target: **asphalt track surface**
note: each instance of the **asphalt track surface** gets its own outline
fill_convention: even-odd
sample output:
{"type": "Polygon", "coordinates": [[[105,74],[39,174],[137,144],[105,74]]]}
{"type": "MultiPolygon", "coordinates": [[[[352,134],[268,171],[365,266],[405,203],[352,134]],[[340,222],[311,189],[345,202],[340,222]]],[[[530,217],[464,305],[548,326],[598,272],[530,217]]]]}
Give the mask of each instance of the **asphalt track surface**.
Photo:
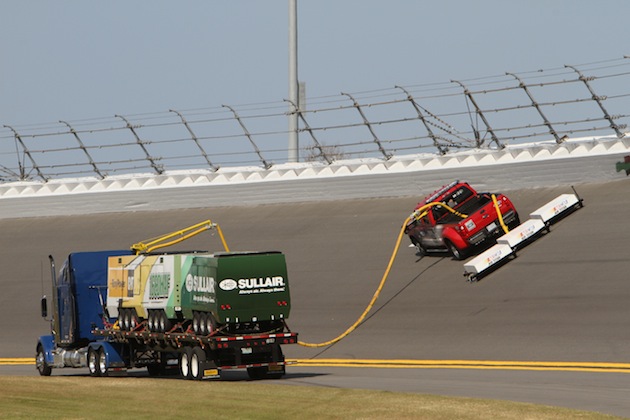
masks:
{"type": "MultiPolygon", "coordinates": [[[[585,409],[630,417],[630,372],[574,370],[564,371],[553,368],[556,362],[630,364],[630,253],[627,246],[630,235],[630,182],[624,179],[603,184],[585,184],[575,186],[586,206],[553,225],[551,231],[517,253],[518,257],[476,283],[465,282],[462,263],[440,254],[419,259],[404,240],[383,291],[367,319],[351,335],[336,344],[325,348],[285,347],[285,356],[294,359],[482,361],[506,362],[504,368],[448,368],[389,367],[379,368],[292,366],[284,383],[379,389],[514,400],[585,409]],[[538,362],[542,370],[516,370],[507,366],[509,361],[538,362]]],[[[68,252],[80,250],[123,249],[138,241],[210,218],[220,224],[232,250],[282,250],[287,256],[292,297],[292,311],[289,324],[302,341],[316,343],[332,339],[353,323],[366,307],[380,281],[394,247],[401,224],[421,197],[407,197],[294,204],[281,204],[66,217],[10,219],[0,220],[1,243],[0,316],[4,331],[0,342],[0,358],[33,356],[37,337],[48,332],[48,324],[38,316],[41,293],[51,294],[47,254],[53,254],[59,266],[68,252]]],[[[571,190],[569,186],[508,191],[524,221],[532,210],[571,190]]],[[[177,246],[181,249],[221,249],[218,237],[206,233],[177,246]]],[[[33,366],[0,366],[0,374],[35,374],[33,366]]]]}

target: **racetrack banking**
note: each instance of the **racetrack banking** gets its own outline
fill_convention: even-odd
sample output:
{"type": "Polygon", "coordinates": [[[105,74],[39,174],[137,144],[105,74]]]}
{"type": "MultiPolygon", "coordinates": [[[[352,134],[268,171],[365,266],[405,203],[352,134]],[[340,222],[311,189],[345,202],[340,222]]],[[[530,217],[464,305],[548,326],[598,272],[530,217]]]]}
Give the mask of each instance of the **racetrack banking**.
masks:
{"type": "MultiPolygon", "coordinates": [[[[630,363],[588,362],[563,362],[509,361],[467,360],[417,360],[395,359],[390,360],[382,359],[286,359],[287,364],[296,367],[346,367],[420,369],[471,369],[504,370],[553,371],[609,372],[620,373],[630,373],[630,363]]],[[[35,358],[0,358],[0,365],[35,365],[35,358]]]]}

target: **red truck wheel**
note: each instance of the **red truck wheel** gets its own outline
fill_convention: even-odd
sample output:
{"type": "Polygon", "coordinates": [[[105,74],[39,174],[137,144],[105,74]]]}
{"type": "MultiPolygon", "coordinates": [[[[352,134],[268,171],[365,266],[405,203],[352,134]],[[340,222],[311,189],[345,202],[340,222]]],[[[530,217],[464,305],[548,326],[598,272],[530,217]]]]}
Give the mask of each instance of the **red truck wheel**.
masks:
{"type": "Polygon", "coordinates": [[[445,243],[447,247],[452,255],[456,260],[461,260],[465,258],[465,254],[463,250],[461,250],[450,241],[446,240],[445,239],[445,243]]]}

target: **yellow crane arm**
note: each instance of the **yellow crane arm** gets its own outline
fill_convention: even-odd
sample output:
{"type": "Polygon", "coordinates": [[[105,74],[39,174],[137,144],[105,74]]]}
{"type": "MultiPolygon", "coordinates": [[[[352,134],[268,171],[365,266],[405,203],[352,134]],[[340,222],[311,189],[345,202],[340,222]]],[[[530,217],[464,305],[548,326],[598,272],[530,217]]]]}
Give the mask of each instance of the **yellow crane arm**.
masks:
{"type": "Polygon", "coordinates": [[[183,229],[133,244],[130,248],[137,253],[135,254],[148,253],[158,249],[173,245],[188,239],[207,230],[216,229],[218,233],[225,251],[229,253],[229,249],[219,225],[208,220],[183,229]]]}

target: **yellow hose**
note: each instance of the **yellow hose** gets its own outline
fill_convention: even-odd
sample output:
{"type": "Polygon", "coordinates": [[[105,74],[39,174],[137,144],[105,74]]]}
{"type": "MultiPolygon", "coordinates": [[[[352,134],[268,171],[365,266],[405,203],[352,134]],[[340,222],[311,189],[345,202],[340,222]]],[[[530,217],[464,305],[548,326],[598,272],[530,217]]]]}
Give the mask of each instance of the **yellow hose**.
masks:
{"type": "Polygon", "coordinates": [[[496,197],[493,193],[491,196],[499,219],[499,221],[504,231],[504,233],[508,233],[509,231],[508,227],[507,226],[504,222],[501,211],[500,211],[496,197]]]}
{"type": "Polygon", "coordinates": [[[386,281],[398,251],[409,218],[407,218],[401,228],[391,257],[388,265],[379,285],[370,302],[362,314],[347,330],[337,337],[331,340],[321,343],[309,343],[298,341],[298,344],[307,347],[324,347],[336,343],[351,333],[364,320],[376,301],[386,281]]]}
{"type": "Polygon", "coordinates": [[[464,214],[460,213],[443,203],[439,202],[432,202],[421,207],[414,211],[404,222],[401,227],[394,249],[387,267],[379,285],[367,307],[358,319],[344,332],[335,338],[325,342],[319,343],[310,343],[298,341],[298,344],[307,347],[317,348],[318,347],[324,347],[335,343],[344,338],[357,328],[360,323],[363,322],[367,315],[373,307],[383,288],[388,277],[398,252],[407,224],[412,218],[417,219],[423,216],[423,212],[430,207],[438,205],[444,207],[449,211],[463,218],[468,217],[464,214]]]}

